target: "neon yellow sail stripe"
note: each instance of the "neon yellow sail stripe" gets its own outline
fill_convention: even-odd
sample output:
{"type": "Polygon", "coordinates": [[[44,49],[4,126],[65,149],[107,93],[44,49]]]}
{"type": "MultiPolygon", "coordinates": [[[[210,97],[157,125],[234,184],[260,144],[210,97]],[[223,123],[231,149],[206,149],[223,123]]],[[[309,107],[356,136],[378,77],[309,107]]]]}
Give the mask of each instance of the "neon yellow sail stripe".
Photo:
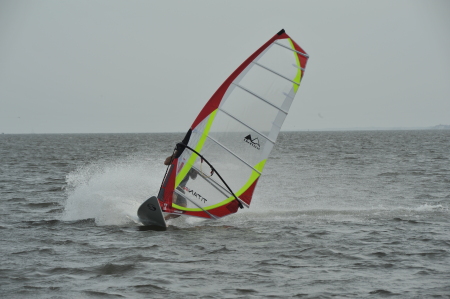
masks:
{"type": "MultiPolygon", "coordinates": [[[[264,167],[267,160],[268,159],[265,159],[260,162],[253,167],[257,170],[261,173],[259,173],[255,171],[253,169],[249,179],[239,191],[234,194],[238,197],[244,193],[259,177],[262,172],[264,167]]],[[[210,210],[227,204],[236,199],[232,196],[222,201],[217,204],[210,206],[205,207],[202,209],[207,210],[210,210]]],[[[196,212],[201,211],[203,210],[199,208],[188,208],[177,205],[173,203],[172,202],[172,206],[177,209],[187,211],[191,211],[196,212]]]]}
{"type": "MultiPolygon", "coordinates": [[[[216,108],[210,115],[204,130],[202,133],[202,135],[195,148],[196,151],[200,153],[201,149],[202,149],[205,142],[210,129],[218,110],[216,108]]],[[[181,170],[176,177],[175,185],[175,189],[178,186],[185,177],[191,168],[193,164],[194,164],[198,154],[192,153],[187,162],[181,170]]],[[[175,206],[174,203],[173,206],[175,206]]]]}
{"type": "MultiPolygon", "coordinates": [[[[299,84],[300,84],[301,78],[301,67],[300,62],[298,56],[299,55],[295,52],[293,52],[296,60],[297,65],[299,69],[298,68],[297,74],[293,81],[298,83],[299,84]]],[[[292,41],[289,37],[288,39],[289,41],[293,50],[296,51],[296,50],[292,41]]],[[[294,92],[297,92],[299,85],[295,84],[293,84],[294,92]]]]}

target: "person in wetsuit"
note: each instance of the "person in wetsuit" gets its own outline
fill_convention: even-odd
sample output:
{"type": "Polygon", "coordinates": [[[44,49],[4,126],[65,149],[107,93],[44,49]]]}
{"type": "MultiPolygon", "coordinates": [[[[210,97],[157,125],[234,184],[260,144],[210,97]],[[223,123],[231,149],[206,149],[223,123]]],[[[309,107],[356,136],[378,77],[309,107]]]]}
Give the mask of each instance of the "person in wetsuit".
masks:
{"type": "MultiPolygon", "coordinates": [[[[195,179],[196,179],[197,175],[197,171],[191,168],[183,180],[182,180],[177,188],[177,190],[184,194],[185,193],[184,188],[190,178],[195,179]]],[[[184,197],[177,195],[174,191],[172,197],[172,202],[179,206],[186,207],[187,205],[187,201],[184,197]]],[[[177,150],[176,150],[173,155],[170,156],[165,159],[164,164],[165,165],[170,165],[177,155],[177,150]]],[[[169,214],[164,217],[166,221],[167,220],[179,217],[180,215],[173,214],[169,214]]]]}

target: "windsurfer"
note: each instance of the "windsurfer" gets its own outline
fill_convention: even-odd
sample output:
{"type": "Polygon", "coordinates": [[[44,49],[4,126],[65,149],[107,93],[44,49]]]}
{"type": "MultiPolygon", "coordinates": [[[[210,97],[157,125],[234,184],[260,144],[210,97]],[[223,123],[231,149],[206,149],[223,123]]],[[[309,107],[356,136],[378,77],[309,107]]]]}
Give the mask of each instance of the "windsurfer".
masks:
{"type": "MultiPolygon", "coordinates": [[[[193,169],[191,169],[183,180],[182,180],[177,188],[177,190],[184,194],[185,193],[184,188],[187,183],[189,180],[191,178],[195,180],[197,176],[197,172],[193,169]]],[[[186,199],[181,196],[178,196],[174,191],[172,197],[172,202],[179,206],[186,207],[187,203],[186,199]]],[[[177,151],[175,151],[174,154],[166,158],[164,162],[164,165],[170,165],[175,157],[177,156],[177,151]]],[[[164,217],[166,221],[167,220],[175,218],[177,218],[181,215],[171,214],[169,214],[164,217]]]]}

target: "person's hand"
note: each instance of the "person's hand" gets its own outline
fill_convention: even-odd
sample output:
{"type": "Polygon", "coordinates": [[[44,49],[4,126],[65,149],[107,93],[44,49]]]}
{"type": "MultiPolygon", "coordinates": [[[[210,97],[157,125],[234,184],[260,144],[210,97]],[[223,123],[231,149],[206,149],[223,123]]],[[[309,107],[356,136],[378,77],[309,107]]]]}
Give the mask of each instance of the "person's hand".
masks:
{"type": "Polygon", "coordinates": [[[164,165],[170,165],[171,161],[172,163],[173,157],[174,156],[170,156],[166,158],[164,162],[164,165]]]}
{"type": "Polygon", "coordinates": [[[177,150],[175,150],[173,154],[165,159],[164,164],[165,165],[170,165],[177,153],[177,150]]]}

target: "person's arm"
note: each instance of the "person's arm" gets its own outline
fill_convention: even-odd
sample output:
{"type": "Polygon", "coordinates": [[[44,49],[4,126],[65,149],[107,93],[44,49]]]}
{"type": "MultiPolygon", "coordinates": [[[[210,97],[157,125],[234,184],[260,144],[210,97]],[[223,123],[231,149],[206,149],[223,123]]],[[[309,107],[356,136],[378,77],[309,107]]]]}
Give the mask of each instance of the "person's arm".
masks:
{"type": "Polygon", "coordinates": [[[185,145],[187,145],[189,141],[192,131],[189,129],[182,142],[181,141],[181,145],[179,144],[178,143],[176,149],[173,154],[165,159],[164,164],[166,165],[170,165],[172,161],[176,158],[178,158],[181,156],[185,149],[185,145]]]}
{"type": "Polygon", "coordinates": [[[174,154],[166,158],[164,162],[164,165],[170,165],[177,153],[177,151],[175,151],[174,154]]]}

